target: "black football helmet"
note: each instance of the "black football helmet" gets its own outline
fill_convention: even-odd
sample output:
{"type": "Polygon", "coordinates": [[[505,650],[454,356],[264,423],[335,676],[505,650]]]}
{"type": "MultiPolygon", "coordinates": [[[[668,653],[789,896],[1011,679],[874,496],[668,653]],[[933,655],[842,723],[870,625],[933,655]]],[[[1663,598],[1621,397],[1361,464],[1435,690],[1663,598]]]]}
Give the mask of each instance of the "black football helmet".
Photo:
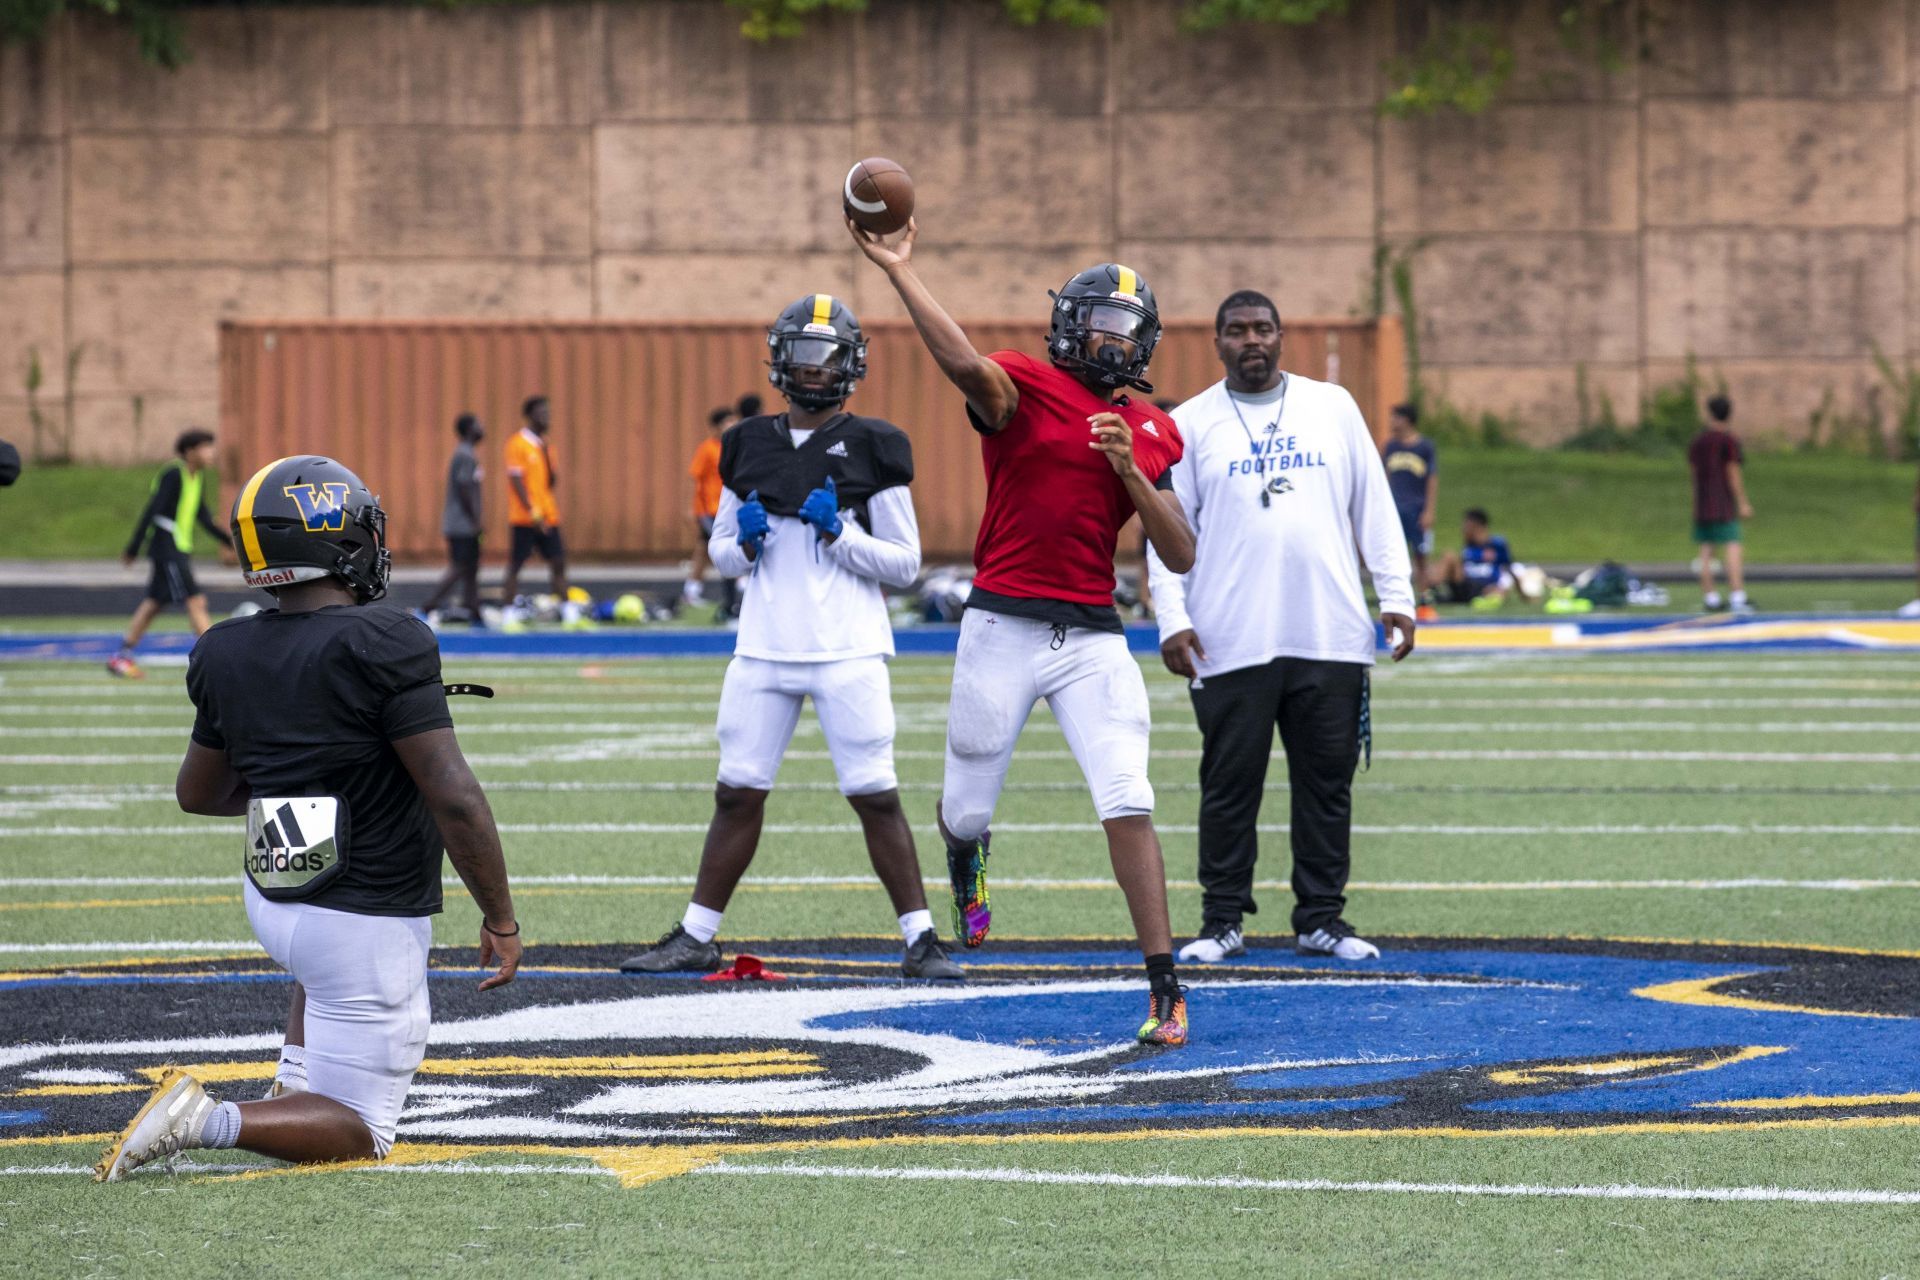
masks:
{"type": "Polygon", "coordinates": [[[1161,333],[1154,295],[1143,279],[1129,267],[1105,262],[1081,272],[1048,296],[1054,299],[1048,345],[1050,361],[1095,385],[1109,390],[1129,386],[1151,395],[1153,386],[1143,378],[1161,333]],[[1089,353],[1095,334],[1108,334],[1133,345],[1131,359],[1113,344],[1101,347],[1097,357],[1089,353]]]}
{"type": "Polygon", "coordinates": [[[784,308],[766,337],[770,351],[770,382],[793,402],[808,410],[820,411],[846,401],[866,372],[867,344],[857,318],[842,302],[828,294],[810,294],[784,308]],[[829,376],[825,386],[805,386],[795,375],[800,368],[824,370],[829,376]]]}
{"type": "Polygon", "coordinates": [[[255,473],[243,487],[232,511],[231,530],[248,586],[267,590],[333,576],[349,587],[361,604],[386,595],[392,560],[385,544],[386,515],[366,485],[341,463],[323,456],[303,455],[275,460],[255,473]]]}

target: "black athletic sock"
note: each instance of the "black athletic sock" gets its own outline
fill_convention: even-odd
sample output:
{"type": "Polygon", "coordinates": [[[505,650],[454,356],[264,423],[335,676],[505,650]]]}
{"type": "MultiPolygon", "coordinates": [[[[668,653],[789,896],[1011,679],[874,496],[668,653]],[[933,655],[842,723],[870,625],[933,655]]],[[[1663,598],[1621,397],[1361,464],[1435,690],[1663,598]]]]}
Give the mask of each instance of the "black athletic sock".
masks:
{"type": "Polygon", "coordinates": [[[1145,957],[1145,964],[1152,992],[1157,995],[1172,995],[1178,993],[1178,983],[1172,953],[1158,953],[1145,957]]]}

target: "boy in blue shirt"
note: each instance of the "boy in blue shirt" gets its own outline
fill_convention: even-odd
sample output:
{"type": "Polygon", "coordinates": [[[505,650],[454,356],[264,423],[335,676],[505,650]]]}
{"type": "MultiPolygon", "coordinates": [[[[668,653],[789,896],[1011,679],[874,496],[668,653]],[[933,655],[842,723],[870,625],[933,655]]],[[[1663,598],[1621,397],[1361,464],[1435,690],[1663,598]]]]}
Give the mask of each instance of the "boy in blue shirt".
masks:
{"type": "Polygon", "coordinates": [[[1484,600],[1490,602],[1486,607],[1494,607],[1503,600],[1511,580],[1510,573],[1513,562],[1507,539],[1490,533],[1490,518],[1483,508],[1471,508],[1464,513],[1462,522],[1463,548],[1458,552],[1448,552],[1437,567],[1432,595],[1435,603],[1472,603],[1484,600]]]}

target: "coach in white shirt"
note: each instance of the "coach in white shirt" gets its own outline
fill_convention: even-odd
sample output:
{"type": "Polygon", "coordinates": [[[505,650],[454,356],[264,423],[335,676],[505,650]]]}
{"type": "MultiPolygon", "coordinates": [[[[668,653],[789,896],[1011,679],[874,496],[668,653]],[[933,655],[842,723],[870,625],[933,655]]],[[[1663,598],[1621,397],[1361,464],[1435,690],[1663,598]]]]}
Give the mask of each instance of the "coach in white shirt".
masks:
{"type": "Polygon", "coordinates": [[[1167,668],[1187,678],[1203,739],[1198,865],[1204,905],[1201,935],[1178,953],[1183,961],[1213,962],[1242,953],[1242,916],[1252,914],[1258,816],[1276,726],[1286,753],[1291,787],[1293,929],[1299,951],[1355,959],[1377,958],[1379,949],[1356,935],[1343,916],[1350,866],[1351,782],[1368,729],[1368,671],[1375,658],[1376,632],[1363,595],[1356,549],[1370,572],[1396,662],[1414,649],[1414,604],[1407,551],[1381,459],[1356,402],[1343,387],[1281,372],[1282,327],[1275,305],[1261,293],[1239,290],[1220,304],[1215,339],[1226,377],[1173,411],[1187,448],[1173,484],[1198,539],[1195,563],[1186,575],[1173,574],[1149,552],[1150,578],[1167,668]]]}

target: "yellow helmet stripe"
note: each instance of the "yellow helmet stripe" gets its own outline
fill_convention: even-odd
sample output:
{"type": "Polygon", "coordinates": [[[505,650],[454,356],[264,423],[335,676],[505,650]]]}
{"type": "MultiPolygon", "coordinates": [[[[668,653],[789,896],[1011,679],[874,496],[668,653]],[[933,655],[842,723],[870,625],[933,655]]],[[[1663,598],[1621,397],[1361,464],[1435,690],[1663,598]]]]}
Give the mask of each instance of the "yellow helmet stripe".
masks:
{"type": "Polygon", "coordinates": [[[1138,294],[1138,278],[1136,272],[1130,267],[1116,264],[1118,273],[1118,291],[1125,294],[1138,294]]]}
{"type": "Polygon", "coordinates": [[[259,542],[254,520],[254,508],[259,490],[267,475],[289,458],[281,458],[263,467],[254,474],[243,489],[235,511],[235,521],[240,531],[242,546],[249,570],[258,571],[265,569],[265,558],[259,542]]]}
{"type": "Polygon", "coordinates": [[[825,325],[829,324],[833,302],[832,296],[824,293],[817,293],[814,297],[812,322],[816,324],[825,325]]]}

